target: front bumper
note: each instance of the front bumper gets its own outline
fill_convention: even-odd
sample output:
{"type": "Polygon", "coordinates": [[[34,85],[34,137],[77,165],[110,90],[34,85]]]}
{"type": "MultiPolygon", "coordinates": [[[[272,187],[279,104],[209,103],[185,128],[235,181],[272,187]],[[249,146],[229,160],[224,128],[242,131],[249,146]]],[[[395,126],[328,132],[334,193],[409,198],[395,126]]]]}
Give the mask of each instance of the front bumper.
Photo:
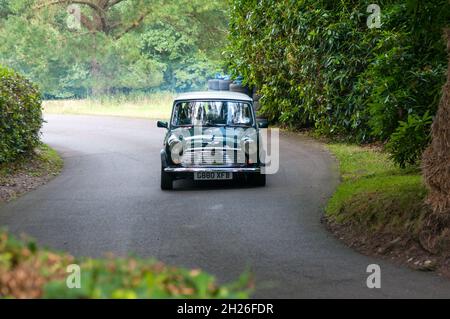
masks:
{"type": "Polygon", "coordinates": [[[184,173],[207,172],[222,172],[243,173],[260,173],[262,168],[258,167],[167,167],[163,170],[168,173],[184,173]]]}

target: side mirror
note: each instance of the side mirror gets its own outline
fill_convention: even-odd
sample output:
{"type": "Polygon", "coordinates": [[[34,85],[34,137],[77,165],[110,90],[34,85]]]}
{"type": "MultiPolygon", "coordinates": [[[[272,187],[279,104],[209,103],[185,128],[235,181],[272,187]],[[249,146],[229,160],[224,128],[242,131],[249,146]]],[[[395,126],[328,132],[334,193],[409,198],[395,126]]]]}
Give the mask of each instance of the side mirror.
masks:
{"type": "Polygon", "coordinates": [[[168,126],[168,122],[162,121],[157,121],[157,127],[162,128],[166,128],[167,130],[168,126]]]}
{"type": "Polygon", "coordinates": [[[257,119],[257,121],[258,127],[264,129],[264,128],[268,128],[269,124],[269,123],[267,119],[257,119]]]}

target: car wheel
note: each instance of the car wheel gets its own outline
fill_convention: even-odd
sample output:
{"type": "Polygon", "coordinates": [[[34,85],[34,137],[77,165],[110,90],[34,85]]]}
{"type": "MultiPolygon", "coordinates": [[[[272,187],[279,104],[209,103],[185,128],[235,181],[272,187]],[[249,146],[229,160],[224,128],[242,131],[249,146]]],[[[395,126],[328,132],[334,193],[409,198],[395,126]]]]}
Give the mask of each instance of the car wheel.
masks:
{"type": "Polygon", "coordinates": [[[173,188],[173,180],[172,176],[164,171],[164,168],[161,168],[161,189],[164,190],[172,190],[173,188]]]}
{"type": "Polygon", "coordinates": [[[257,174],[251,174],[249,177],[249,181],[253,186],[262,187],[266,185],[266,175],[264,174],[260,174],[261,173],[257,174]]]}

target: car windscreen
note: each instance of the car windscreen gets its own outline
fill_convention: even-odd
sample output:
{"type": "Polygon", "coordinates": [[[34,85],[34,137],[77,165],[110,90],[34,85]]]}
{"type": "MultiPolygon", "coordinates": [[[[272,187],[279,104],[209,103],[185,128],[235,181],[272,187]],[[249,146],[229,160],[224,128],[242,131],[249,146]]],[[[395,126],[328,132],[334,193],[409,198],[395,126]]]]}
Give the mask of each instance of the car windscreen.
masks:
{"type": "Polygon", "coordinates": [[[172,125],[177,126],[190,126],[194,125],[203,126],[253,126],[253,116],[250,103],[235,101],[183,101],[176,104],[174,108],[172,120],[172,125]]]}

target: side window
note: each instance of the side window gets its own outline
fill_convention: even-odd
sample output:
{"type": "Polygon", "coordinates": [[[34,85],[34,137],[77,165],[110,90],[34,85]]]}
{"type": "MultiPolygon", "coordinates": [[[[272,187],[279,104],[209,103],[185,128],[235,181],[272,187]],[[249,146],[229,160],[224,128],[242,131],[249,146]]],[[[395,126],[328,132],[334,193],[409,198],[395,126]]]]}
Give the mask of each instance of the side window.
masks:
{"type": "Polygon", "coordinates": [[[184,103],[179,103],[175,106],[174,117],[172,123],[175,125],[187,125],[191,124],[192,112],[192,107],[190,103],[182,102],[184,103]]]}
{"type": "Polygon", "coordinates": [[[205,103],[196,103],[192,102],[194,111],[194,120],[192,124],[197,125],[201,125],[203,122],[205,115],[205,103]]]}
{"type": "Polygon", "coordinates": [[[250,109],[249,104],[242,104],[243,116],[245,122],[247,123],[251,123],[251,113],[250,109]]]}
{"type": "Polygon", "coordinates": [[[229,108],[230,112],[229,115],[229,119],[231,124],[241,124],[248,125],[252,124],[253,120],[252,119],[252,115],[250,107],[250,105],[246,103],[232,103],[229,108]]]}

